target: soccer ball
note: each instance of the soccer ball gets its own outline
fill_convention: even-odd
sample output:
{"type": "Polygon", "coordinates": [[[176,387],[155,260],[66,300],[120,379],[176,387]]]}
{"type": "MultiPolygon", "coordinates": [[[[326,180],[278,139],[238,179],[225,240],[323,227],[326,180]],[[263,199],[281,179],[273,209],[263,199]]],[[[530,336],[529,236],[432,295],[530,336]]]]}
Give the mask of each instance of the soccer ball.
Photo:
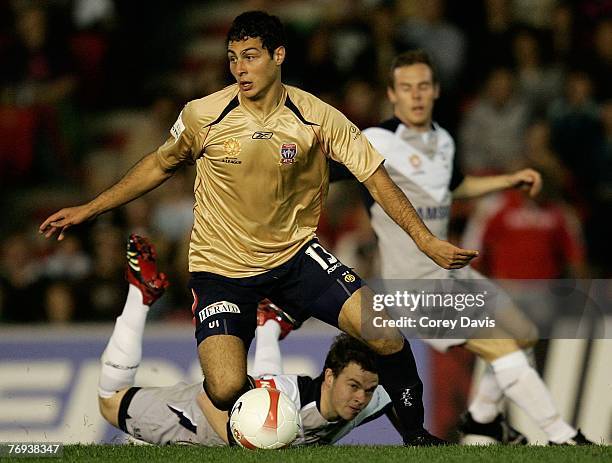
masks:
{"type": "Polygon", "coordinates": [[[278,449],[290,445],[298,435],[301,429],[301,420],[298,409],[290,398],[285,394],[277,389],[271,388],[257,388],[248,391],[239,398],[232,409],[230,415],[230,429],[236,442],[241,446],[248,449],[278,449]]]}

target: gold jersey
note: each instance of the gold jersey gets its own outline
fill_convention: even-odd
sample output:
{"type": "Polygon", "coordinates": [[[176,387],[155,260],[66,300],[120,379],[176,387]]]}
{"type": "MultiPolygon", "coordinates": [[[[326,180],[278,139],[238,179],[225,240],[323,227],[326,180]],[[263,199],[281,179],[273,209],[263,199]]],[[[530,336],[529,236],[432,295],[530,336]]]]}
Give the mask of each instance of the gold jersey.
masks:
{"type": "Polygon", "coordinates": [[[263,273],[289,260],[303,245],[314,237],[328,188],[328,157],[343,164],[361,181],[365,181],[384,161],[357,128],[339,111],[310,94],[291,86],[283,86],[283,94],[278,106],[263,119],[240,103],[239,87],[235,84],[201,99],[191,101],[185,106],[171,130],[171,137],[156,152],[163,168],[173,169],[184,163],[196,164],[194,220],[189,251],[189,270],[193,272],[206,271],[229,277],[247,277],[263,273]]]}

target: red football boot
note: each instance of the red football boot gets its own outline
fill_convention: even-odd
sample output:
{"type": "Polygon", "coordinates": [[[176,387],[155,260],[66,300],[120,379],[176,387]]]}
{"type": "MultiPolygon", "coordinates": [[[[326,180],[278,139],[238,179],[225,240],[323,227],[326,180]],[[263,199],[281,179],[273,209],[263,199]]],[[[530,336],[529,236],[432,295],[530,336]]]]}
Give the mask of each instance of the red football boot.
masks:
{"type": "Polygon", "coordinates": [[[269,320],[273,320],[277,322],[281,328],[281,332],[279,336],[279,340],[284,339],[291,331],[300,327],[299,323],[289,315],[270,301],[268,299],[264,299],[259,304],[257,311],[257,325],[262,326],[269,320]]]}
{"type": "Polygon", "coordinates": [[[142,294],[144,304],[150,306],[160,298],[169,284],[167,277],[164,273],[158,272],[156,264],[156,252],[154,246],[145,238],[131,233],[127,245],[127,262],[125,276],[128,283],[138,287],[142,294]]]}

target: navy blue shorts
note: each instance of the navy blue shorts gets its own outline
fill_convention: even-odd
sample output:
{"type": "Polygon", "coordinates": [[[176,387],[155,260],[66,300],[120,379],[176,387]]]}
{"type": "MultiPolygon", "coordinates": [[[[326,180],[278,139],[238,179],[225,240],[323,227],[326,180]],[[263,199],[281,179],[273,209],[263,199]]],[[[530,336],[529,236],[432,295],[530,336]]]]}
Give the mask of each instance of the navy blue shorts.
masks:
{"type": "Polygon", "coordinates": [[[195,334],[198,345],[209,336],[222,334],[233,335],[242,339],[247,350],[253,338],[256,326],[256,312],[258,303],[266,297],[300,323],[312,316],[333,326],[338,327],[338,316],[345,301],[356,291],[363,286],[362,280],[354,271],[343,264],[334,256],[326,250],[314,239],[305,245],[287,262],[262,274],[244,278],[231,278],[208,272],[195,272],[191,274],[189,285],[194,296],[193,312],[195,318],[196,330],[195,334]]]}

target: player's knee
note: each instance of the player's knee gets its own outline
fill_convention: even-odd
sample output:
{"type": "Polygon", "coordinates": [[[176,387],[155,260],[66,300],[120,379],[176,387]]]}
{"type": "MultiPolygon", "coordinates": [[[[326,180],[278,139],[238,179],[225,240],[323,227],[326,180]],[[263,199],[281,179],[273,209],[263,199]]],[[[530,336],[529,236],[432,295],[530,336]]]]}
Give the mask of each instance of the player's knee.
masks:
{"type": "Polygon", "coordinates": [[[217,409],[222,410],[229,410],[244,391],[247,379],[246,377],[242,378],[236,377],[219,380],[210,380],[207,378],[205,382],[205,386],[206,392],[210,400],[217,409]]]}
{"type": "Polygon", "coordinates": [[[388,339],[381,339],[368,341],[368,344],[372,350],[376,353],[380,355],[390,355],[398,352],[402,349],[404,342],[403,338],[392,338],[388,339]]]}

